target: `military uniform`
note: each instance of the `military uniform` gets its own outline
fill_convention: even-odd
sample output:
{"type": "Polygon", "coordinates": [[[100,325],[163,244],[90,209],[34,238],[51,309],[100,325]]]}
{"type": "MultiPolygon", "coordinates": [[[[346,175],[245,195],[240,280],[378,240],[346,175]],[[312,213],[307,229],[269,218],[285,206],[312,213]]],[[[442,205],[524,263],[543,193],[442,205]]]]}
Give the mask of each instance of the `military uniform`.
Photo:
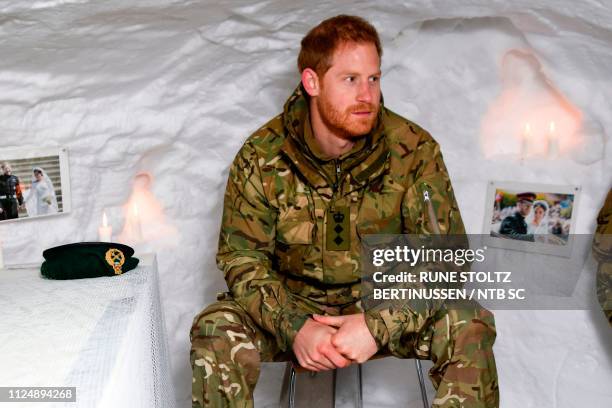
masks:
{"type": "MultiPolygon", "coordinates": [[[[513,239],[516,239],[528,241],[534,241],[534,237],[533,234],[527,234],[528,227],[524,217],[518,208],[517,211],[512,215],[507,217],[502,221],[499,232],[500,234],[508,236],[513,239]]],[[[532,204],[536,197],[535,193],[527,192],[516,194],[518,201],[517,205],[520,206],[521,202],[532,204]]]]}
{"type": "Polygon", "coordinates": [[[23,198],[18,176],[12,175],[0,174],[0,207],[3,210],[0,214],[0,220],[2,220],[18,218],[18,206],[23,205],[23,198]]]}
{"type": "MultiPolygon", "coordinates": [[[[231,166],[226,192],[217,260],[230,290],[196,317],[191,330],[193,381],[193,406],[228,407],[252,407],[252,395],[259,373],[260,361],[283,361],[290,358],[294,338],[311,313],[341,315],[361,312],[361,264],[360,241],[365,234],[392,234],[401,233],[430,234],[438,229],[443,234],[463,234],[464,228],[438,144],[423,129],[381,106],[377,124],[370,134],[358,140],[352,150],[336,159],[327,158],[315,142],[310,123],[307,96],[300,85],[285,104],[284,112],[256,131],[244,144],[231,166]]],[[[366,322],[382,353],[403,357],[427,358],[435,361],[430,376],[438,391],[433,407],[493,407],[498,405],[497,375],[492,350],[495,334],[494,318],[490,312],[479,307],[459,310],[433,309],[419,313],[401,308],[366,311],[366,322]]]]}
{"type": "Polygon", "coordinates": [[[598,214],[596,231],[593,242],[593,254],[598,263],[598,268],[596,280],[597,282],[597,294],[598,300],[611,326],[612,326],[612,189],[610,189],[603,206],[598,214]]]}
{"type": "Polygon", "coordinates": [[[501,224],[499,233],[505,235],[515,236],[516,235],[527,235],[527,225],[523,216],[517,211],[514,214],[507,217],[503,220],[501,224]]]}

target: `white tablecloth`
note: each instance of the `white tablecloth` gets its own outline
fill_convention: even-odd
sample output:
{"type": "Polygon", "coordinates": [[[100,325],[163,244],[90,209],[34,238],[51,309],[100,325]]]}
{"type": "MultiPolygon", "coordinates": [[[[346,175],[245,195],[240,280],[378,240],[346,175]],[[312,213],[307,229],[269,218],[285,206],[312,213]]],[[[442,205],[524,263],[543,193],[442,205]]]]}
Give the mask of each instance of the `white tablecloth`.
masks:
{"type": "Polygon", "coordinates": [[[61,406],[72,407],[173,407],[175,403],[169,367],[168,350],[160,304],[156,263],[153,259],[120,276],[62,281],[42,279],[38,268],[0,270],[0,386],[76,386],[77,403],[0,403],[0,406],[25,407],[61,406]]]}

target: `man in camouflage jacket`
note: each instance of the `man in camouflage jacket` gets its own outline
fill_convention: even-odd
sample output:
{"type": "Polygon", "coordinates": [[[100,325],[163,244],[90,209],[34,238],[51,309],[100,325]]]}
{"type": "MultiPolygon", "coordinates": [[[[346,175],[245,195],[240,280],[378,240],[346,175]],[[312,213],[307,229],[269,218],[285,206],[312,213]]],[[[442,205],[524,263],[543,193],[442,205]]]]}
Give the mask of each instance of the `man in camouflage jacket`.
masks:
{"type": "Polygon", "coordinates": [[[452,310],[442,306],[419,312],[402,307],[362,311],[360,239],[367,234],[464,234],[464,228],[438,144],[426,131],[382,106],[380,91],[380,44],[375,29],[364,20],[349,16],[338,16],[321,23],[304,38],[298,63],[303,80],[288,100],[282,112],[248,138],[231,165],[226,192],[217,261],[230,289],[196,317],[192,328],[193,407],[253,407],[252,396],[262,361],[284,361],[292,359],[309,370],[318,371],[364,362],[376,353],[433,360],[430,378],[437,390],[434,407],[498,407],[497,375],[492,349],[496,333],[492,313],[480,307],[452,310]],[[324,47],[328,57],[309,62],[308,50],[313,44],[324,47]]]}

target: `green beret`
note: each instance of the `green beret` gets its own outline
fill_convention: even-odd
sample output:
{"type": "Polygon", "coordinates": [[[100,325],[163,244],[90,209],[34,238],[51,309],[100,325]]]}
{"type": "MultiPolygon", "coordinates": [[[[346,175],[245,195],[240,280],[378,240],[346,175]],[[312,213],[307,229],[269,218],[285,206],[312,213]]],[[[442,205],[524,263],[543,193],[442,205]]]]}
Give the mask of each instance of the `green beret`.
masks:
{"type": "Polygon", "coordinates": [[[90,278],[104,276],[116,276],[133,269],[138,265],[139,259],[133,257],[134,251],[131,247],[122,244],[102,242],[80,242],[49,248],[43,252],[44,261],[41,266],[41,274],[47,278],[60,280],[71,279],[90,278]]]}

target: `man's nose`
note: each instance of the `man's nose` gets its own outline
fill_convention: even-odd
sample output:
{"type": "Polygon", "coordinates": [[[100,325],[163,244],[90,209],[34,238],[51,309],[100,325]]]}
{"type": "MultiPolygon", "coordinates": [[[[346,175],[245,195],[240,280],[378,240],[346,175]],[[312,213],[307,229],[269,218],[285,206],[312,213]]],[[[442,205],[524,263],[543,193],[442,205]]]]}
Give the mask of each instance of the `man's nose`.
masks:
{"type": "Polygon", "coordinates": [[[357,98],[358,102],[371,103],[373,99],[373,92],[374,92],[372,84],[368,81],[363,81],[359,86],[357,98]]]}

